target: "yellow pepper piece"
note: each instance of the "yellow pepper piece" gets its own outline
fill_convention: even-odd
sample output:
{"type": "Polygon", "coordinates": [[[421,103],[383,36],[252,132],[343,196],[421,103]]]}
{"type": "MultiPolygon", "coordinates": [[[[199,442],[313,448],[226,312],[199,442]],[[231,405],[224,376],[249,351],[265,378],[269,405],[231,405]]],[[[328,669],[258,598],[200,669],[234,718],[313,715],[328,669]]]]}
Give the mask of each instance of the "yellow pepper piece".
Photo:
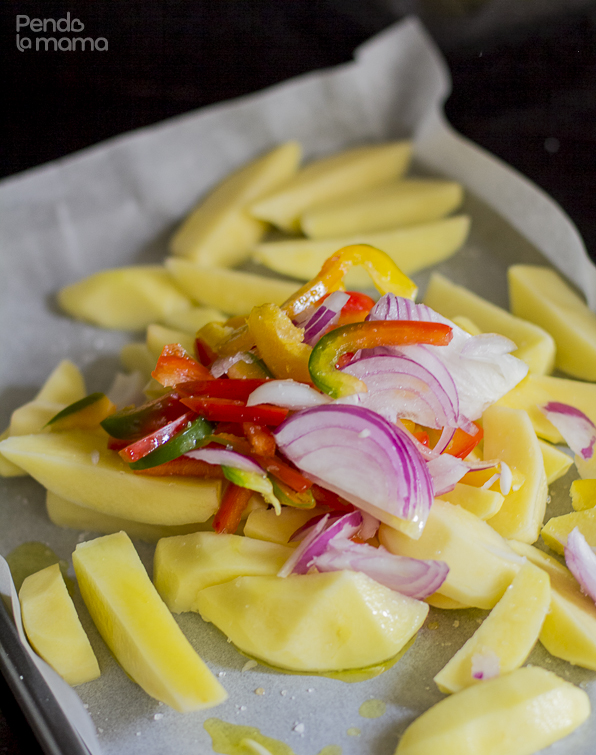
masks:
{"type": "MultiPolygon", "coordinates": [[[[383,295],[390,292],[402,297],[414,299],[418,289],[413,281],[405,275],[387,254],[376,248],[366,244],[355,244],[344,247],[326,260],[317,276],[303,286],[289,299],[280,308],[292,320],[299,314],[318,301],[327,293],[341,289],[343,285],[343,278],[353,265],[363,265],[370,275],[378,291],[383,295]]],[[[250,328],[240,327],[216,350],[221,356],[230,356],[241,350],[249,350],[254,345],[254,341],[250,336],[250,328]]]]}
{"type": "Polygon", "coordinates": [[[247,321],[248,330],[255,342],[261,356],[267,366],[276,378],[285,379],[291,378],[301,382],[312,383],[308,367],[308,362],[312,351],[311,347],[303,343],[304,330],[294,326],[290,318],[276,304],[266,304],[253,308],[247,321]]]}
{"type": "Polygon", "coordinates": [[[313,304],[328,292],[337,290],[342,283],[345,275],[353,265],[362,265],[370,275],[376,288],[381,294],[392,293],[405,298],[414,299],[417,292],[417,286],[404,274],[387,254],[376,248],[366,244],[355,244],[344,247],[326,260],[317,276],[298,290],[281,308],[291,319],[313,304]]]}
{"type": "Polygon", "coordinates": [[[208,323],[198,330],[196,334],[196,337],[200,338],[215,352],[219,354],[219,346],[230,338],[233,333],[232,327],[226,325],[215,321],[213,321],[208,323]]]}

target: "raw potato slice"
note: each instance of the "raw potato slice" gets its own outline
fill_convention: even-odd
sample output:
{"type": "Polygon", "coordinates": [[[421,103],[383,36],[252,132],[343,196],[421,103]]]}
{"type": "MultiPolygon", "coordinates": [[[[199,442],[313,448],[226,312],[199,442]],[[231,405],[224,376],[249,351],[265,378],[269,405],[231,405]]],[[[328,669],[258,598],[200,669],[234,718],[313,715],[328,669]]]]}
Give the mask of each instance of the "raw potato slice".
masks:
{"type": "Polygon", "coordinates": [[[278,190],[252,204],[248,210],[256,218],[270,222],[284,230],[291,231],[299,231],[299,218],[305,209],[318,203],[328,201],[379,185],[399,178],[405,173],[410,161],[412,147],[410,142],[403,141],[384,144],[359,147],[311,162],[278,190]]]}
{"type": "Polygon", "coordinates": [[[498,333],[511,339],[519,347],[512,353],[527,364],[531,373],[546,374],[552,372],[555,360],[555,341],[549,332],[527,320],[521,319],[463,287],[452,282],[435,271],[431,276],[423,302],[450,320],[459,314],[468,317],[481,331],[498,333]]]}
{"type": "Polygon", "coordinates": [[[414,225],[440,219],[459,207],[463,198],[463,190],[460,184],[450,181],[415,179],[408,179],[378,187],[369,191],[351,195],[335,202],[312,206],[301,216],[300,225],[306,236],[317,239],[395,229],[400,227],[414,225]]]}
{"type": "Polygon", "coordinates": [[[194,352],[194,334],[191,334],[153,323],[148,326],[146,334],[146,345],[154,360],[154,366],[164,347],[169,344],[180,344],[191,356],[194,352]]]}
{"type": "Polygon", "coordinates": [[[141,330],[152,322],[159,321],[173,312],[190,308],[191,304],[187,297],[173,280],[171,275],[162,266],[134,266],[102,271],[62,289],[58,295],[58,303],[69,315],[106,328],[126,330],[141,330]]]}
{"type": "Polygon", "coordinates": [[[70,502],[47,490],[46,499],[46,509],[50,520],[58,526],[89,532],[95,532],[103,534],[111,534],[122,531],[126,532],[130,537],[151,543],[155,543],[161,538],[187,534],[205,529],[211,529],[210,519],[206,522],[170,526],[144,523],[113,516],[70,502]]]}
{"type": "Polygon", "coordinates": [[[247,204],[276,189],[292,177],[298,168],[301,156],[301,148],[298,142],[289,142],[278,147],[237,170],[226,178],[192,211],[172,238],[170,252],[175,255],[185,257],[199,264],[228,267],[235,265],[247,256],[250,249],[262,236],[267,227],[266,223],[251,216],[246,209],[247,204]]]}
{"type": "Polygon", "coordinates": [[[484,520],[489,519],[499,511],[504,501],[504,496],[499,492],[461,483],[457,483],[453,490],[440,496],[440,498],[454,505],[458,505],[476,515],[479,519],[484,520]]]}
{"type": "Polygon", "coordinates": [[[170,610],[174,613],[197,610],[197,593],[207,587],[229,581],[241,576],[276,575],[293,552],[292,548],[243,536],[210,532],[201,532],[191,535],[162,538],[155,549],[153,582],[160,595],[170,610]]]}
{"type": "Polygon", "coordinates": [[[524,480],[518,490],[515,484],[507,495],[499,512],[487,522],[505,538],[518,540],[532,544],[538,539],[546,508],[548,489],[543,459],[536,435],[526,412],[493,405],[483,413],[484,453],[486,459],[499,459],[508,465],[513,474],[513,478],[524,480]]]}
{"type": "Polygon", "coordinates": [[[581,511],[576,511],[557,517],[552,517],[542,529],[541,534],[543,540],[550,548],[561,555],[564,555],[564,551],[568,536],[575,527],[578,527],[580,531],[584,536],[591,547],[596,547],[596,508],[589,508],[581,511]]]}
{"type": "MultiPolygon", "coordinates": [[[[404,274],[410,275],[424,268],[448,258],[462,246],[469,232],[470,218],[463,214],[454,217],[388,232],[367,234],[316,241],[304,239],[260,243],[255,249],[251,259],[279,273],[302,280],[309,280],[316,276],[325,260],[339,249],[352,244],[365,243],[380,249],[390,256],[404,274]]],[[[370,278],[363,268],[352,268],[344,280],[348,289],[371,286],[370,278]]]]}
{"type": "Polygon", "coordinates": [[[537,640],[550,604],[550,583],[548,574],[532,564],[523,565],[504,595],[474,634],[433,679],[442,692],[453,693],[482,681],[482,676],[474,677],[474,666],[476,659],[486,657],[498,661],[498,674],[508,673],[520,667],[529,655],[537,640]]]}
{"type": "Polygon", "coordinates": [[[493,608],[500,599],[523,563],[510,548],[505,540],[493,529],[470,512],[439,499],[435,499],[420,540],[414,540],[382,523],[378,534],[382,545],[393,553],[420,559],[435,559],[445,561],[449,567],[449,573],[438,593],[465,605],[488,609],[493,608]]]}
{"type": "MultiPolygon", "coordinates": [[[[48,421],[60,411],[68,405],[83,398],[86,394],[84,379],[79,369],[70,360],[62,360],[52,372],[34,399],[18,408],[12,413],[10,426],[0,435],[0,441],[14,435],[22,435],[41,432],[48,421]]],[[[26,475],[25,471],[0,454],[0,475],[8,477],[26,475]]]]}
{"type": "Polygon", "coordinates": [[[205,307],[193,307],[187,310],[176,311],[164,317],[163,321],[166,326],[188,333],[194,334],[205,325],[210,322],[225,322],[226,316],[217,309],[205,307]]]}
{"type": "Polygon", "coordinates": [[[536,667],[527,667],[464,690],[441,701],[422,714],[406,730],[397,747],[396,755],[430,755],[436,753],[442,755],[529,755],[568,735],[590,716],[590,700],[585,692],[544,669],[536,667]]]}
{"type": "Polygon", "coordinates": [[[571,484],[570,491],[571,499],[574,510],[581,511],[594,508],[596,505],[596,479],[581,479],[575,481],[571,484]]]}
{"type": "Polygon", "coordinates": [[[283,304],[296,290],[297,284],[286,281],[233,270],[202,267],[183,259],[169,258],[166,262],[167,267],[179,284],[191,298],[204,305],[220,307],[222,311],[232,315],[245,315],[254,307],[267,303],[283,304]]]}
{"type": "Polygon", "coordinates": [[[497,402],[498,404],[527,411],[538,436],[552,443],[564,443],[562,436],[556,428],[546,418],[539,408],[551,401],[565,403],[581,410],[596,424],[596,384],[582,381],[543,375],[528,375],[514,388],[497,402]]]}
{"type": "Polygon", "coordinates": [[[525,265],[512,265],[508,271],[509,292],[511,310],[516,315],[539,325],[552,335],[556,343],[556,367],[574,377],[586,380],[596,380],[596,315],[588,307],[583,300],[563,279],[557,272],[548,268],[525,265]]]}
{"type": "Polygon", "coordinates": [[[0,443],[0,450],[13,462],[18,464],[46,488],[61,497],[85,507],[110,515],[147,523],[165,525],[182,525],[207,520],[218,509],[221,492],[221,480],[178,479],[174,481],[168,477],[147,476],[133,473],[115,451],[107,450],[107,436],[78,431],[66,431],[61,433],[32,435],[10,438],[0,443]]]}
{"type": "Polygon", "coordinates": [[[245,522],[244,533],[247,537],[254,538],[274,543],[287,544],[291,536],[301,527],[313,517],[325,513],[325,509],[315,508],[307,510],[288,507],[282,507],[281,514],[277,515],[273,509],[262,509],[251,512],[245,522]]]}
{"type": "Polygon", "coordinates": [[[124,533],[117,533],[78,545],[73,555],[73,564],[83,598],[102,637],[127,674],[151,696],[182,712],[212,707],[227,699],[226,692],[191,646],[153,586],[128,536],[124,533]]]}
{"type": "Polygon", "coordinates": [[[539,637],[541,642],[551,655],[561,658],[581,667],[596,670],[596,607],[593,600],[584,594],[575,578],[568,569],[551,556],[532,546],[517,542],[511,541],[510,545],[514,551],[542,569],[549,575],[551,587],[551,603],[539,637]]]}
{"type": "Polygon", "coordinates": [[[98,678],[100,674],[98,663],[87,636],[81,624],[73,602],[69,594],[58,564],[55,564],[29,576],[24,580],[19,593],[24,628],[30,643],[35,651],[69,684],[73,686],[98,678]]]}
{"type": "Polygon", "coordinates": [[[361,573],[346,571],[315,573],[284,578],[273,576],[241,577],[233,581],[207,588],[198,593],[197,604],[201,616],[224,632],[241,651],[278,667],[298,671],[326,671],[359,668],[375,664],[395,656],[420,628],[429,610],[425,603],[404,596],[383,586],[361,573]]]}
{"type": "Polygon", "coordinates": [[[547,485],[551,484],[561,477],[565,475],[573,463],[572,457],[561,451],[551,444],[539,439],[539,444],[543,459],[546,477],[547,477],[547,485]]]}

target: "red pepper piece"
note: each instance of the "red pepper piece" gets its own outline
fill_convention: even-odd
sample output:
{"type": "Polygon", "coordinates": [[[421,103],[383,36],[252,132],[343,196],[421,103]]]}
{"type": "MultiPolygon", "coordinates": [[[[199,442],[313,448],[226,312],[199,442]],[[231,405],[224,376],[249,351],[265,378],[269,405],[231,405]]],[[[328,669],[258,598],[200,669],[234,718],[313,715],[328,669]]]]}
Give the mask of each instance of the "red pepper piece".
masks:
{"type": "Polygon", "coordinates": [[[195,337],[195,349],[198,360],[204,367],[211,367],[218,357],[217,353],[213,350],[205,340],[200,337],[195,337]]]}
{"type": "Polygon", "coordinates": [[[250,422],[270,426],[276,426],[282,423],[288,414],[288,409],[265,404],[261,404],[248,407],[241,401],[219,398],[199,397],[193,396],[182,399],[182,403],[211,421],[222,422],[250,422]]]}
{"type": "Polygon", "coordinates": [[[266,457],[257,455],[253,455],[254,460],[266,471],[276,477],[291,488],[297,492],[304,492],[312,487],[313,483],[292,467],[277,457],[266,457]]]}
{"type": "Polygon", "coordinates": [[[128,445],[119,452],[120,457],[127,462],[135,462],[149,454],[152,451],[166,443],[187,426],[197,415],[193,412],[188,412],[150,434],[133,443],[128,445]]]}
{"type": "Polygon", "coordinates": [[[474,435],[469,434],[460,428],[456,429],[455,433],[444,452],[457,457],[463,459],[475,448],[483,437],[483,429],[474,422],[479,431],[474,435]]]}
{"type": "Polygon", "coordinates": [[[204,461],[183,456],[177,458],[163,463],[157,466],[141,470],[134,470],[136,474],[141,474],[155,476],[188,476],[213,479],[224,479],[224,475],[219,465],[210,464],[204,461]]]}
{"type": "MultiPolygon", "coordinates": [[[[375,304],[375,301],[369,296],[361,292],[350,291],[346,291],[350,298],[343,307],[340,313],[339,320],[332,328],[340,327],[347,324],[364,321],[369,312],[375,304]]],[[[319,303],[321,303],[331,294],[326,294],[319,303]]]]}
{"type": "Polygon", "coordinates": [[[243,424],[234,422],[221,422],[217,424],[215,430],[215,434],[227,434],[240,437],[244,436],[243,424]]]}
{"type": "Polygon", "coordinates": [[[180,403],[180,397],[176,392],[171,392],[138,407],[125,408],[107,417],[101,424],[103,428],[110,436],[126,441],[120,446],[112,445],[108,447],[118,450],[134,441],[143,437],[166,425],[186,412],[186,407],[180,403]]]}
{"type": "Polygon", "coordinates": [[[315,484],[312,487],[312,493],[318,505],[326,506],[333,510],[343,512],[350,512],[355,510],[354,505],[346,501],[337,494],[315,484]]]}
{"type": "Polygon", "coordinates": [[[213,527],[215,532],[231,534],[235,533],[240,523],[242,515],[249,501],[253,491],[247,488],[240,487],[230,482],[225,491],[220,506],[213,520],[213,527]]]}
{"type": "Polygon", "coordinates": [[[244,422],[243,427],[244,435],[250,442],[253,452],[262,456],[269,457],[274,455],[276,448],[276,442],[272,433],[264,426],[249,422],[244,422]]]}
{"type": "Polygon", "coordinates": [[[152,375],[158,382],[165,386],[173,386],[177,384],[194,380],[215,380],[209,370],[188,354],[185,349],[178,344],[169,344],[164,347],[152,375]]]}
{"type": "Polygon", "coordinates": [[[263,379],[233,379],[225,378],[213,379],[206,380],[195,380],[178,384],[176,389],[181,395],[186,397],[193,396],[203,396],[213,398],[222,398],[242,401],[246,402],[251,393],[266,381],[263,379]]]}

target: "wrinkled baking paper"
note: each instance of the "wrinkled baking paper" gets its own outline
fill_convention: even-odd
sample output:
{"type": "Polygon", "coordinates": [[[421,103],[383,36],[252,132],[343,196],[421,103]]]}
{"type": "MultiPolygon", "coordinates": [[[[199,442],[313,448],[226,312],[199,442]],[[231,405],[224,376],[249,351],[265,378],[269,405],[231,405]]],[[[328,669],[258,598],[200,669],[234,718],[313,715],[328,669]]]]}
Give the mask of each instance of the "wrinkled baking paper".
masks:
{"type": "MultiPolygon", "coordinates": [[[[472,235],[462,252],[440,266],[441,271],[506,306],[505,266],[513,261],[544,261],[541,253],[583,290],[592,306],[596,305],[596,272],[572,223],[551,199],[515,171],[452,131],[440,110],[450,88],[449,75],[437,49],[417,20],[409,19],[386,30],[356,50],[354,62],[303,76],[232,102],[220,104],[131,133],[0,182],[0,302],[3,326],[0,370],[2,426],[7,426],[12,409],[32,397],[59,359],[69,357],[84,369],[89,391],[106,389],[116,368],[118,351],[131,335],[106,331],[65,318],[55,307],[54,293],[61,287],[103,268],[163,259],[171,231],[201,195],[233,169],[276,144],[293,138],[303,142],[307,159],[360,143],[413,136],[418,168],[462,181],[468,191],[466,209],[473,216],[472,235]]],[[[299,755],[313,755],[331,743],[341,746],[343,754],[391,755],[407,723],[442,697],[431,678],[474,631],[483,611],[433,611],[411,650],[393,669],[373,680],[353,685],[319,677],[284,675],[260,666],[243,671],[246,661],[219,633],[192,614],[176,617],[188,637],[228,690],[229,701],[213,710],[181,715],[152,700],[130,681],[112,659],[83,611],[102,670],[102,678],[77,688],[94,721],[104,753],[193,755],[211,751],[211,741],[202,724],[211,715],[233,723],[258,727],[265,734],[287,743],[299,755]],[[387,703],[387,713],[376,720],[360,716],[360,704],[374,697],[387,703]]],[[[0,479],[0,553],[6,554],[25,539],[47,541],[62,558],[69,558],[78,541],[94,535],[55,528],[46,518],[43,492],[31,479],[0,479]]],[[[555,660],[538,646],[529,659],[589,687],[592,673],[555,660]]],[[[588,724],[558,746],[561,753],[589,753],[596,727],[588,724]]],[[[136,543],[146,566],[151,569],[152,547],[136,543]]],[[[553,501],[568,506],[567,488],[552,491],[553,501]]],[[[424,286],[425,272],[415,278],[424,286]]]]}

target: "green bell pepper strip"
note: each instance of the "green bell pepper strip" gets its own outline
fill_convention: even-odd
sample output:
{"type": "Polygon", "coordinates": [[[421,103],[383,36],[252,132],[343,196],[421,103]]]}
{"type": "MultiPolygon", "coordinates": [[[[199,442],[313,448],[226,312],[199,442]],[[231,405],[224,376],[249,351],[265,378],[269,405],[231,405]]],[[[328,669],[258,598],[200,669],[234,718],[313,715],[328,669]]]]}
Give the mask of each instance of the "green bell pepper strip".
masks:
{"type": "Polygon", "coordinates": [[[282,482],[272,477],[270,477],[274,493],[280,502],[284,505],[296,508],[305,509],[312,509],[317,505],[311,490],[307,490],[303,492],[296,492],[282,482]]]}
{"type": "Polygon", "coordinates": [[[247,488],[261,494],[266,502],[273,506],[277,515],[281,514],[281,504],[274,492],[272,483],[268,476],[231,467],[222,465],[222,470],[226,479],[240,487],[247,488]]]}
{"type": "Polygon", "coordinates": [[[334,398],[339,398],[356,393],[367,392],[366,384],[357,378],[336,369],[336,364],[342,355],[364,349],[374,348],[380,346],[400,346],[421,343],[435,345],[447,345],[452,339],[452,328],[443,323],[412,321],[367,321],[347,325],[333,330],[321,338],[313,349],[309,362],[309,371],[314,384],[322,391],[334,398]]]}
{"type": "Polygon", "coordinates": [[[157,430],[183,414],[187,411],[187,407],[180,403],[180,396],[173,391],[138,407],[127,407],[105,418],[100,424],[109,435],[114,438],[133,441],[141,438],[157,430]]]}
{"type": "Polygon", "coordinates": [[[213,431],[213,426],[202,417],[198,417],[194,420],[183,430],[166,442],[142,458],[128,465],[133,470],[142,470],[157,466],[165,462],[173,460],[193,449],[202,446],[209,437],[213,431]]]}

